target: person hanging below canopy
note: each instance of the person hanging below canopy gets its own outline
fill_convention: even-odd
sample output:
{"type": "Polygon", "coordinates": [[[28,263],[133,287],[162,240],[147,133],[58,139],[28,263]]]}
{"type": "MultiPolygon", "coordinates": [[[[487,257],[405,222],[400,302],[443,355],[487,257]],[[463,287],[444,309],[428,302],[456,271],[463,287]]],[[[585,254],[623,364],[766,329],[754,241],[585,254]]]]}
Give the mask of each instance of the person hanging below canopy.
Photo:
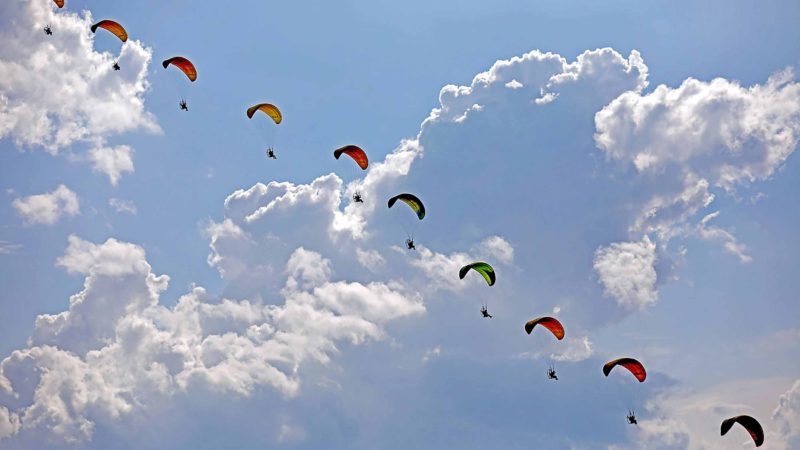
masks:
{"type": "Polygon", "coordinates": [[[414,241],[412,238],[407,238],[405,242],[409,250],[414,250],[416,249],[414,241]]]}
{"type": "Polygon", "coordinates": [[[48,34],[48,36],[53,34],[51,29],[50,25],[46,25],[44,28],[44,31],[47,36],[48,34]]]}
{"type": "Polygon", "coordinates": [[[483,305],[481,308],[481,313],[484,318],[491,318],[493,317],[490,313],[489,315],[488,309],[486,305],[483,305]]]}
{"type": "Polygon", "coordinates": [[[628,423],[634,425],[639,425],[635,416],[635,412],[629,410],[627,417],[628,423]]]}
{"type": "Polygon", "coordinates": [[[269,147],[267,150],[266,154],[269,158],[273,159],[277,159],[277,158],[272,147],[269,147]]]}
{"type": "Polygon", "coordinates": [[[120,69],[120,67],[118,61],[115,61],[112,66],[113,70],[115,71],[119,71],[120,69]]]}
{"type": "Polygon", "coordinates": [[[361,195],[360,192],[356,191],[353,195],[353,201],[357,203],[363,203],[363,200],[361,195]]]}
{"type": "Polygon", "coordinates": [[[185,99],[183,99],[179,102],[179,106],[181,110],[188,111],[188,107],[187,103],[185,99]]]}
{"type": "Polygon", "coordinates": [[[549,379],[558,380],[558,378],[555,370],[553,366],[550,366],[547,373],[549,379]]]}

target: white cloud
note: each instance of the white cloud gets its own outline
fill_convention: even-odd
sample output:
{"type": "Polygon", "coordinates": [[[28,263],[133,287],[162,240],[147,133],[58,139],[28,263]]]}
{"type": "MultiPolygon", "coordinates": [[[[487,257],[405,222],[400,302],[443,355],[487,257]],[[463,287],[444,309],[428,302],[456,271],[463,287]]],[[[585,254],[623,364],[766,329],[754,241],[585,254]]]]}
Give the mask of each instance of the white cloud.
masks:
{"type": "MultiPolygon", "coordinates": [[[[720,423],[726,418],[742,414],[748,414],[758,419],[765,431],[765,447],[781,450],[788,450],[794,448],[787,436],[792,437],[792,432],[780,428],[783,423],[778,412],[782,410],[785,399],[794,389],[780,397],[779,405],[774,418],[769,414],[781,392],[790,381],[780,378],[729,381],[700,390],[671,389],[660,394],[647,402],[647,414],[640,414],[639,431],[635,436],[636,448],[703,450],[723,450],[738,447],[753,447],[752,439],[745,431],[737,427],[724,436],[720,436],[720,423]]],[[[790,428],[797,432],[793,423],[790,428]]]]}
{"type": "Polygon", "coordinates": [[[551,354],[551,358],[557,361],[561,361],[576,362],[586,360],[594,354],[594,345],[587,336],[580,338],[567,338],[563,343],[565,348],[562,349],[558,352],[551,354]]]}
{"type": "Polygon", "coordinates": [[[115,147],[100,147],[89,150],[88,156],[92,163],[93,170],[107,175],[112,185],[116,185],[124,172],[134,173],[134,166],[132,157],[133,151],[129,146],[122,145],[115,147]]]}
{"type": "Polygon", "coordinates": [[[646,235],[641,241],[613,243],[606,247],[599,247],[595,254],[594,268],[604,288],[606,295],[613,297],[619,305],[631,309],[641,309],[657,301],[658,297],[656,289],[657,274],[655,269],[656,257],[656,246],[646,235]]]}
{"type": "Polygon", "coordinates": [[[783,436],[786,440],[788,444],[794,447],[800,445],[800,380],[797,380],[788,391],[780,396],[777,408],[773,412],[772,419],[776,421],[783,436]]]}
{"type": "Polygon", "coordinates": [[[513,79],[504,85],[508,88],[511,89],[519,89],[523,87],[524,87],[524,85],[515,79],[513,79]]]}
{"type": "Polygon", "coordinates": [[[800,134],[800,85],[794,81],[792,71],[785,71],[772,76],[766,84],[744,88],[735,82],[720,78],[707,83],[689,78],[675,89],[662,85],[647,94],[628,92],[617,98],[596,115],[596,142],[610,157],[632,163],[639,172],[655,172],[675,165],[679,173],[709,180],[713,185],[732,190],[737,184],[767,179],[797,147],[800,134]]]}
{"type": "Polygon", "coordinates": [[[506,240],[499,236],[492,236],[479,243],[473,250],[477,254],[486,255],[504,264],[512,264],[514,257],[514,248],[506,240]]]}
{"type": "Polygon", "coordinates": [[[16,433],[33,433],[42,438],[76,442],[91,438],[97,423],[114,422],[147,406],[161,403],[176,393],[193,390],[197,384],[240,395],[250,395],[257,386],[270,386],[288,397],[296,394],[301,387],[300,368],[308,359],[328,364],[340,340],[357,345],[384,338],[383,324],[402,317],[423,313],[425,309],[417,295],[407,295],[399,285],[373,282],[368,284],[333,281],[330,261],[315,253],[298,247],[285,265],[288,277],[281,293],[284,300],[281,305],[267,305],[245,300],[210,300],[203,288],[196,287],[171,307],[160,305],[160,297],[168,285],[168,277],[154,275],[141,247],[112,239],[97,245],[72,236],[67,250],[57,263],[71,272],[86,275],[83,291],[71,297],[68,310],[58,314],[39,316],[29,347],[15,352],[0,363],[0,389],[18,398],[12,404],[0,406],[0,433],[6,436],[16,433]]]}
{"type": "Polygon", "coordinates": [[[422,362],[427,362],[440,356],[442,351],[441,346],[438,345],[433,348],[425,351],[425,352],[422,358],[422,362]]]}
{"type": "MultiPolygon", "coordinates": [[[[140,130],[151,132],[160,132],[155,117],[145,110],[144,95],[148,89],[147,70],[153,52],[134,38],[122,45],[119,55],[95,51],[93,47],[95,35],[88,30],[94,19],[88,11],[82,16],[67,10],[55,10],[51,1],[8,0],[0,3],[0,139],[11,138],[18,146],[30,148],[39,147],[54,155],[78,143],[84,143],[100,149],[108,137],[122,133],[140,130]],[[54,34],[47,37],[42,31],[42,26],[50,24],[54,34]],[[123,69],[115,72],[111,66],[116,59],[123,69]]],[[[114,181],[120,171],[129,171],[133,168],[100,164],[93,158],[96,170],[103,170],[114,181]]]]}
{"type": "Polygon", "coordinates": [[[22,248],[22,245],[7,241],[0,240],[0,255],[8,255],[16,253],[20,249],[22,248]]]}
{"type": "Polygon", "coordinates": [[[130,200],[125,200],[117,198],[109,198],[109,206],[110,206],[120,213],[135,215],[137,214],[137,208],[134,202],[130,200]]]}
{"type": "Polygon", "coordinates": [[[76,194],[63,184],[57,187],[54,191],[48,193],[29,196],[15,199],[12,203],[18,214],[29,224],[38,224],[53,225],[63,216],[74,216],[79,213],[79,200],[76,194]]]}
{"type": "Polygon", "coordinates": [[[360,248],[356,248],[356,257],[359,263],[364,267],[373,272],[376,272],[386,265],[386,259],[376,250],[364,250],[360,248]]]}
{"type": "Polygon", "coordinates": [[[433,251],[422,245],[417,246],[416,258],[409,259],[409,264],[418,268],[430,280],[429,287],[433,289],[439,289],[457,292],[479,283],[486,283],[481,277],[470,277],[464,280],[458,278],[459,269],[465,265],[475,261],[489,259],[489,264],[495,264],[489,257],[496,258],[498,262],[508,265],[513,262],[513,248],[509,243],[499,236],[491,236],[477,245],[469,252],[454,252],[450,254],[444,254],[433,251]]]}
{"type": "Polygon", "coordinates": [[[595,143],[611,159],[621,161],[653,181],[652,197],[632,226],[632,232],[655,233],[664,247],[672,237],[690,235],[722,243],[724,249],[746,263],[751,260],[744,247],[730,231],[714,227],[706,227],[704,222],[693,225],[688,224],[700,210],[709,206],[714,200],[711,188],[734,194],[736,188],[769,179],[795,150],[800,140],[800,83],[795,82],[793,71],[787,70],[773,75],[765,84],[742,88],[737,82],[719,78],[706,82],[690,78],[674,89],[663,85],[646,94],[630,91],[619,96],[595,115],[595,143]]]}

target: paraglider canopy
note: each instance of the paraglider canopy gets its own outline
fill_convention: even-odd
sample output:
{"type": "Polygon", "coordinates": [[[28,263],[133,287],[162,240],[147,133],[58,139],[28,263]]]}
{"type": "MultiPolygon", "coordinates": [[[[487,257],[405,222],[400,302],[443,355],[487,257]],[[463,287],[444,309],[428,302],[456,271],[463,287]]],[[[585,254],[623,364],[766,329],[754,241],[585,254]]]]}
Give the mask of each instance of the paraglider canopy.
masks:
{"type": "Polygon", "coordinates": [[[612,369],[618,365],[626,368],[634,375],[639,382],[644,382],[646,378],[646,372],[644,366],[638,361],[632,358],[622,358],[614,360],[607,363],[603,367],[603,372],[605,376],[608,376],[612,369]]]}
{"type": "Polygon", "coordinates": [[[183,57],[177,56],[163,61],[162,65],[165,69],[172,65],[176,67],[180,70],[187,76],[190,81],[194,82],[197,78],[197,72],[195,66],[187,59],[183,57]]]}
{"type": "Polygon", "coordinates": [[[334,150],[334,157],[338,160],[341,155],[345,154],[351,157],[358,165],[361,169],[366,170],[368,166],[368,158],[364,150],[357,146],[353,145],[347,145],[334,150]]]}
{"type": "Polygon", "coordinates": [[[248,118],[252,119],[254,115],[257,111],[261,111],[273,120],[275,124],[280,124],[282,120],[282,115],[279,109],[275,105],[267,103],[262,103],[252,106],[247,109],[247,114],[248,118]]]}
{"type": "Polygon", "coordinates": [[[540,325],[546,328],[551,331],[554,336],[559,340],[563,340],[565,332],[563,327],[561,323],[554,318],[550,317],[541,317],[528,321],[525,325],[525,332],[530,335],[536,325],[540,325]]]}
{"type": "Polygon", "coordinates": [[[59,8],[63,8],[65,3],[64,0],[53,0],[54,2],[58,7],[59,8]]]}
{"type": "Polygon", "coordinates": [[[760,447],[764,441],[764,432],[762,427],[756,419],[748,415],[740,415],[724,420],[721,425],[721,436],[724,436],[732,427],[736,423],[738,423],[747,430],[755,443],[756,447],[760,447]]]}
{"type": "Polygon", "coordinates": [[[459,278],[463,279],[470,270],[474,270],[483,276],[487,282],[489,286],[495,285],[496,277],[495,272],[492,266],[487,263],[483,262],[473,262],[475,263],[468,264],[462,267],[459,272],[459,278]]]}
{"type": "Polygon", "coordinates": [[[125,29],[118,23],[112,20],[103,20],[91,26],[91,32],[96,33],[97,28],[102,28],[110,32],[119,38],[122,42],[126,42],[128,38],[128,35],[125,29]]]}
{"type": "Polygon", "coordinates": [[[388,203],[388,207],[392,208],[395,203],[399,200],[405,203],[416,213],[417,217],[421,220],[425,217],[425,208],[423,204],[420,199],[412,194],[407,193],[403,193],[393,197],[389,199],[388,203]]]}

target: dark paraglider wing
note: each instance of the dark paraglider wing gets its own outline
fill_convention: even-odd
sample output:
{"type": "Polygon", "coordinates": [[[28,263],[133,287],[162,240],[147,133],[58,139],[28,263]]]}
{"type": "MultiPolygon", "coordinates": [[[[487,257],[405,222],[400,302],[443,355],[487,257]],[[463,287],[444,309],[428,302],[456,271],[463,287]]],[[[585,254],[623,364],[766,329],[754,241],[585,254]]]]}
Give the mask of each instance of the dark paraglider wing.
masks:
{"type": "Polygon", "coordinates": [[[563,327],[561,323],[556,319],[552,317],[541,317],[528,321],[525,325],[525,331],[530,335],[536,325],[540,325],[548,329],[558,340],[562,340],[564,338],[565,332],[563,327]]]}
{"type": "Polygon", "coordinates": [[[631,358],[620,358],[606,363],[603,367],[603,372],[605,376],[608,376],[612,369],[618,365],[624,367],[634,375],[639,382],[644,382],[646,378],[646,371],[643,365],[635,359],[631,358]]]}
{"type": "Polygon", "coordinates": [[[721,435],[723,436],[732,428],[735,423],[739,423],[749,433],[757,448],[762,445],[764,441],[764,432],[762,427],[756,419],[747,415],[740,415],[724,420],[721,425],[721,435]]]}
{"type": "Polygon", "coordinates": [[[183,57],[177,56],[178,57],[173,57],[163,61],[162,65],[165,69],[172,65],[179,69],[187,76],[190,81],[194,82],[197,78],[197,72],[195,67],[192,62],[187,59],[183,57]]]}
{"type": "Polygon", "coordinates": [[[425,217],[425,208],[423,204],[419,198],[411,194],[407,193],[403,193],[393,197],[389,199],[388,203],[388,207],[392,208],[395,203],[399,200],[403,202],[409,206],[417,215],[420,221],[425,217]]]}
{"type": "Polygon", "coordinates": [[[463,279],[470,270],[474,270],[483,276],[483,277],[487,282],[489,286],[494,285],[496,280],[496,275],[494,270],[492,266],[487,263],[483,262],[473,262],[475,263],[468,264],[462,267],[459,271],[459,278],[463,279]]]}
{"type": "Polygon", "coordinates": [[[97,28],[101,28],[106,30],[118,37],[122,42],[126,42],[128,38],[128,34],[122,25],[112,20],[103,20],[91,26],[91,32],[96,33],[97,28]]]}
{"type": "Polygon", "coordinates": [[[353,145],[348,145],[337,149],[334,152],[334,157],[338,160],[341,155],[345,154],[349,156],[358,164],[361,169],[366,170],[368,166],[368,158],[364,150],[357,146],[353,145]]]}

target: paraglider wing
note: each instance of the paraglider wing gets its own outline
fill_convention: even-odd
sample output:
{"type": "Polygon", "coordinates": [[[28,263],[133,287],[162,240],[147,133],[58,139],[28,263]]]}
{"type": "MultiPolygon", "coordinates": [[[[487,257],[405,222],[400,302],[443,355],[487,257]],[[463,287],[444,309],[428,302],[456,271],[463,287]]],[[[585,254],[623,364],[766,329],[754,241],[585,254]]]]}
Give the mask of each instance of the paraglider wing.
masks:
{"type": "Polygon", "coordinates": [[[605,376],[608,376],[612,369],[618,365],[626,368],[634,375],[639,382],[644,382],[646,378],[646,372],[644,366],[638,361],[632,358],[620,358],[606,363],[603,367],[603,372],[605,376]]]}
{"type": "Polygon", "coordinates": [[[247,109],[247,116],[252,119],[254,115],[257,111],[261,111],[273,120],[276,124],[280,124],[282,120],[282,115],[279,109],[274,105],[267,103],[261,103],[253,106],[247,109]]]}
{"type": "Polygon", "coordinates": [[[169,65],[173,65],[183,72],[189,79],[190,81],[194,82],[197,78],[197,72],[195,67],[188,59],[179,56],[170,58],[162,62],[162,66],[166,69],[169,65]]]}
{"type": "Polygon", "coordinates": [[[366,170],[368,166],[368,159],[366,154],[360,147],[353,145],[347,145],[334,150],[334,157],[338,160],[342,154],[346,154],[352,158],[361,168],[361,169],[366,170]]]}
{"type": "Polygon", "coordinates": [[[65,3],[64,0],[54,0],[54,2],[58,7],[59,8],[63,8],[65,3]]]}
{"type": "Polygon", "coordinates": [[[459,278],[463,279],[470,270],[474,270],[482,275],[489,285],[490,286],[495,285],[496,277],[494,269],[488,264],[484,262],[475,262],[470,264],[469,264],[462,267],[459,272],[459,278]]]}
{"type": "Polygon", "coordinates": [[[411,194],[404,193],[393,197],[389,199],[388,203],[388,207],[392,208],[395,203],[399,200],[407,204],[417,215],[420,221],[425,217],[425,208],[423,204],[419,198],[411,194]]]}
{"type": "Polygon", "coordinates": [[[118,23],[114,21],[110,20],[103,20],[91,26],[91,32],[96,33],[97,28],[102,28],[110,32],[119,38],[122,42],[126,42],[128,38],[128,35],[125,29],[118,23]]]}
{"type": "Polygon", "coordinates": [[[740,415],[724,420],[721,425],[721,436],[724,436],[732,427],[736,423],[738,423],[746,429],[752,438],[757,447],[761,446],[764,441],[764,434],[763,429],[759,422],[753,417],[746,415],[740,415]]]}
{"type": "Polygon", "coordinates": [[[530,335],[536,325],[540,325],[546,328],[551,331],[554,336],[559,340],[563,339],[565,334],[564,329],[562,325],[557,319],[550,317],[541,317],[528,321],[525,325],[525,331],[530,335]]]}

